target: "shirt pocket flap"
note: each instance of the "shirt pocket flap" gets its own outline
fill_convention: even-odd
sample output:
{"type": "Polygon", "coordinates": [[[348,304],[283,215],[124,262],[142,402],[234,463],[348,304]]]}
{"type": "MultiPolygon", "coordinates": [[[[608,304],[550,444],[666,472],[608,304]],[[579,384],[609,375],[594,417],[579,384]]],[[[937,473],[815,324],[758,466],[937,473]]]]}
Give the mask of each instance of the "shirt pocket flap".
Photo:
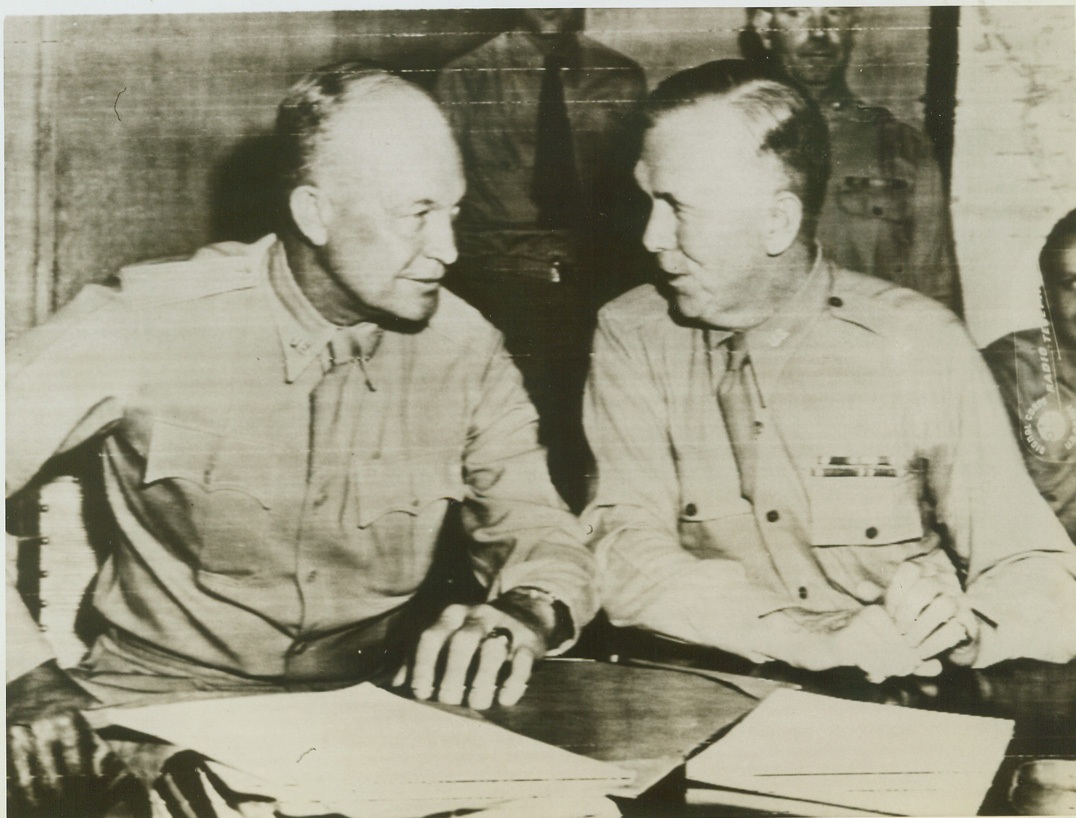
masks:
{"type": "Polygon", "coordinates": [[[810,477],[808,491],[811,520],[811,544],[817,546],[840,545],[881,545],[920,539],[923,535],[922,521],[914,483],[903,478],[855,477],[810,477]]]}
{"type": "Polygon", "coordinates": [[[142,485],[149,485],[162,480],[180,478],[205,486],[210,480],[213,462],[221,442],[220,436],[209,431],[186,426],[155,418],[150,439],[142,485]]]}
{"type": "Polygon", "coordinates": [[[365,528],[385,514],[400,512],[415,516],[432,503],[441,500],[461,500],[465,494],[459,458],[418,457],[406,459],[383,459],[369,460],[358,465],[357,486],[358,518],[359,526],[365,528]]]}
{"type": "Polygon", "coordinates": [[[257,443],[226,436],[212,431],[157,418],[154,421],[142,484],[147,486],[163,480],[181,479],[194,483],[206,492],[223,491],[236,491],[247,495],[266,509],[270,508],[273,474],[273,453],[257,443]]]}

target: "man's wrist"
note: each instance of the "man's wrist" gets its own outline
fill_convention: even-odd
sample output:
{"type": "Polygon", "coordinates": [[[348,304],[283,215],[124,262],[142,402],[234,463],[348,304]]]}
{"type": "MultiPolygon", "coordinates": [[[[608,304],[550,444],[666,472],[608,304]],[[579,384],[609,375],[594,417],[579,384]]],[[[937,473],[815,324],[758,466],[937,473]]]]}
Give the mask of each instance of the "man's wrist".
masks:
{"type": "Polygon", "coordinates": [[[569,608],[564,602],[546,590],[531,586],[519,586],[507,590],[491,601],[491,605],[515,617],[541,635],[546,644],[546,648],[552,650],[574,637],[574,625],[569,608]]]}

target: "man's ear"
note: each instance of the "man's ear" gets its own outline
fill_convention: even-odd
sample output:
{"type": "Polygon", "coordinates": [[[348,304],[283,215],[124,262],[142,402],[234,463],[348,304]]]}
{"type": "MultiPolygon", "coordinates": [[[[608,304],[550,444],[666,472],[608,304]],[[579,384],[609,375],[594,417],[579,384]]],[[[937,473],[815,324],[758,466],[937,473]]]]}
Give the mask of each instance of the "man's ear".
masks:
{"type": "Polygon", "coordinates": [[[292,218],[296,226],[306,239],[318,247],[324,246],[328,239],[328,225],[333,208],[322,190],[312,185],[301,185],[293,189],[289,197],[289,207],[292,218]]]}
{"type": "Polygon", "coordinates": [[[772,48],[771,35],[771,24],[774,16],[772,10],[768,8],[756,8],[748,10],[748,23],[757,33],[764,46],[768,49],[772,48]]]}
{"type": "Polygon", "coordinates": [[[767,228],[764,239],[766,252],[773,257],[783,254],[797,238],[803,219],[803,207],[801,199],[790,191],[784,190],[776,194],[770,208],[767,228]]]}

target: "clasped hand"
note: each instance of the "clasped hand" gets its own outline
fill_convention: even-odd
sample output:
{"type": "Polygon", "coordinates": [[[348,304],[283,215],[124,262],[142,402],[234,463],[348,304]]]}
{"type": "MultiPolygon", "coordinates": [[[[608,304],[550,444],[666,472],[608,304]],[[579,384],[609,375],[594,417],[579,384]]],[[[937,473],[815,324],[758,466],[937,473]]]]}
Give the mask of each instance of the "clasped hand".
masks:
{"type": "Polygon", "coordinates": [[[845,664],[861,667],[873,683],[895,676],[936,676],[942,671],[941,656],[958,665],[970,665],[977,657],[980,632],[979,623],[955,574],[936,570],[931,566],[908,562],[899,566],[892,577],[881,604],[870,605],[855,614],[844,628],[836,635],[845,664]]]}

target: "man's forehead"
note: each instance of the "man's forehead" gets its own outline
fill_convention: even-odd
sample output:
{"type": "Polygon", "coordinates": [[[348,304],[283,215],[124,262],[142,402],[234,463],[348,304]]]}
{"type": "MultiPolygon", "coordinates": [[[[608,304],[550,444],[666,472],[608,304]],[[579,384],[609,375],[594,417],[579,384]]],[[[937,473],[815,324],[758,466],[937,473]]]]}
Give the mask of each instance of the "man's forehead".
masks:
{"type": "Polygon", "coordinates": [[[708,156],[719,158],[757,153],[758,143],[750,128],[746,115],[720,97],[715,97],[663,114],[648,132],[644,144],[644,152],[655,158],[668,159],[701,159],[708,156]]]}
{"type": "Polygon", "coordinates": [[[328,122],[315,161],[323,165],[329,173],[343,172],[373,175],[414,172],[420,176],[442,167],[454,168],[459,161],[454,141],[447,124],[435,103],[416,89],[404,87],[383,92],[374,97],[345,101],[328,122]]]}

